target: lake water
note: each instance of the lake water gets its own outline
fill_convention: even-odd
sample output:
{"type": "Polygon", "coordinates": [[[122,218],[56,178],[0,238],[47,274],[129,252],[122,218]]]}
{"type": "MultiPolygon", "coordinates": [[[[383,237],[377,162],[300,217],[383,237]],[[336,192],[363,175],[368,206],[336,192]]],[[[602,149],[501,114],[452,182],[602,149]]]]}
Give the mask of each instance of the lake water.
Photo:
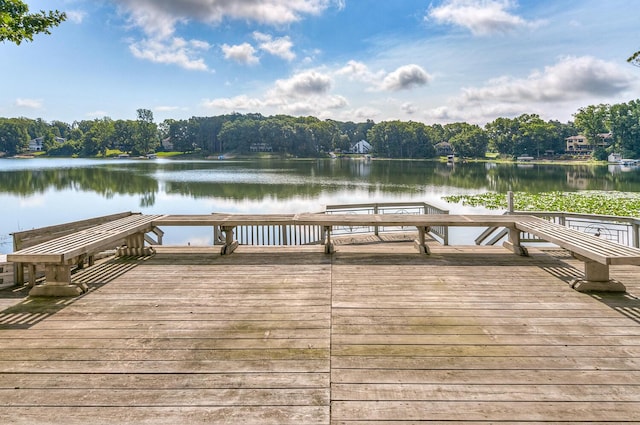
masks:
{"type": "MultiPolygon", "coordinates": [[[[640,193],[640,170],[611,166],[504,164],[484,163],[448,164],[428,161],[352,160],[246,160],[199,161],[114,159],[104,160],[74,159],[4,159],[0,160],[0,253],[12,252],[11,232],[35,228],[124,211],[164,214],[178,214],[222,212],[235,213],[293,213],[322,211],[325,205],[349,203],[418,201],[427,202],[455,213],[486,212],[481,208],[471,208],[442,201],[444,195],[516,191],[539,192],[554,191],[602,190],[640,193]]],[[[165,244],[211,244],[211,232],[201,228],[166,228],[165,244]]],[[[452,243],[466,236],[453,233],[452,243]]]]}

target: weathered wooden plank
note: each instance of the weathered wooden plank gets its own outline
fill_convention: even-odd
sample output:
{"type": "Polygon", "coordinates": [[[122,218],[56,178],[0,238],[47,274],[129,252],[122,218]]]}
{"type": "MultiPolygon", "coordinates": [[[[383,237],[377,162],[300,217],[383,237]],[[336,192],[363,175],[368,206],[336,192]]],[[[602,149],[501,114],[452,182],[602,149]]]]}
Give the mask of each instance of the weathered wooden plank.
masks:
{"type": "Polygon", "coordinates": [[[574,369],[565,365],[565,369],[539,368],[512,370],[505,374],[504,370],[478,369],[424,369],[420,365],[426,365],[426,361],[419,363],[411,362],[402,369],[380,369],[381,361],[375,362],[371,369],[362,364],[363,369],[357,369],[353,361],[349,363],[350,367],[346,367],[346,362],[336,358],[344,368],[335,368],[332,377],[332,385],[344,384],[407,385],[437,384],[460,385],[499,385],[507,386],[532,385],[557,385],[570,384],[577,387],[581,385],[612,385],[636,387],[640,384],[640,370],[630,370],[574,369]]]}
{"type": "MultiPolygon", "coordinates": [[[[580,357],[640,357],[640,345],[626,346],[594,346],[536,345],[500,345],[478,344],[475,340],[468,344],[444,345],[344,345],[332,344],[332,356],[351,356],[420,357],[424,356],[433,357],[445,356],[457,358],[466,357],[501,357],[508,358],[512,356],[523,357],[548,357],[551,362],[555,357],[571,356],[575,358],[580,357]]],[[[489,342],[490,336],[485,340],[489,342]]]]}
{"type": "MultiPolygon", "coordinates": [[[[154,258],[132,262],[133,266],[79,299],[61,302],[30,300],[0,313],[0,387],[15,407],[0,408],[0,422],[46,423],[70,415],[64,423],[195,423],[370,423],[463,422],[467,421],[551,423],[574,421],[633,423],[637,413],[640,376],[640,312],[637,299],[625,295],[591,296],[574,292],[551,269],[561,264],[558,259],[538,253],[524,259],[498,249],[442,247],[445,254],[426,260],[398,244],[393,253],[375,246],[342,247],[332,258],[316,252],[251,248],[226,258],[190,250],[174,255],[167,246],[154,258]],[[512,283],[521,277],[532,292],[512,283]]],[[[634,288],[640,288],[640,276],[629,267],[622,269],[634,288]]],[[[581,264],[569,258],[568,264],[581,264]]]]}
{"type": "MultiPolygon", "coordinates": [[[[222,389],[206,387],[202,388],[180,388],[158,389],[153,386],[149,388],[130,389],[126,388],[93,389],[79,388],[47,388],[48,403],[58,408],[65,407],[72,407],[80,409],[84,407],[112,407],[117,406],[130,408],[143,407],[163,406],[184,407],[209,407],[232,406],[237,409],[249,406],[285,406],[289,407],[306,406],[329,406],[329,391],[324,388],[234,388],[222,389]]],[[[38,404],[33,402],[40,397],[42,390],[34,389],[14,388],[14,391],[8,391],[3,394],[3,409],[10,409],[16,407],[30,407],[38,404]]],[[[245,379],[252,378],[248,375],[245,379]]]]}
{"type": "Polygon", "coordinates": [[[587,346],[596,347],[601,346],[640,347],[640,338],[636,335],[627,336],[587,335],[575,335],[571,336],[557,335],[526,334],[522,335],[468,334],[426,335],[422,334],[393,334],[389,333],[360,335],[360,334],[339,335],[333,334],[331,343],[336,346],[344,345],[393,346],[413,345],[417,346],[446,345],[450,346],[463,345],[506,346],[527,346],[531,347],[544,346],[550,349],[556,346],[587,346]]]}
{"type": "Polygon", "coordinates": [[[297,425],[301,424],[318,425],[327,424],[329,420],[329,408],[325,406],[251,406],[235,408],[228,406],[222,407],[214,405],[197,407],[181,406],[148,407],[144,406],[131,408],[124,406],[79,408],[74,406],[66,407],[49,406],[45,409],[38,405],[30,407],[19,407],[8,409],[0,409],[0,423],[10,423],[14,425],[23,425],[44,424],[55,425],[63,424],[70,425],[84,425],[88,424],[101,425],[125,424],[150,425],[203,424],[220,423],[258,425],[297,425]]]}
{"type": "Polygon", "coordinates": [[[431,401],[415,402],[393,401],[377,401],[373,402],[357,401],[333,401],[331,409],[332,420],[338,421],[353,418],[372,421],[387,420],[423,421],[440,420],[456,421],[474,419],[485,419],[490,418],[495,421],[586,421],[598,422],[605,421],[625,421],[630,418],[634,418],[640,406],[640,402],[621,402],[599,401],[595,407],[593,401],[581,402],[510,402],[485,400],[483,401],[447,401],[441,402],[431,401]]]}
{"type": "Polygon", "coordinates": [[[334,402],[354,400],[367,402],[392,401],[404,401],[410,403],[418,401],[440,402],[444,401],[473,400],[516,403],[523,402],[600,402],[603,393],[609,393],[608,402],[640,402],[640,384],[603,384],[584,383],[577,385],[571,383],[557,384],[523,384],[519,383],[503,384],[491,384],[485,383],[475,384],[467,383],[455,384],[441,383],[437,384],[421,383],[410,384],[406,383],[387,383],[383,384],[375,383],[369,384],[356,383],[352,384],[332,384],[331,393],[331,398],[334,402]]]}
{"type": "Polygon", "coordinates": [[[202,337],[197,337],[176,333],[162,333],[158,335],[152,331],[155,339],[149,340],[149,331],[146,335],[139,333],[137,338],[95,338],[69,337],[62,340],[62,332],[59,338],[54,337],[10,340],[3,340],[3,350],[22,350],[41,347],[44,342],[49,350],[71,350],[94,349],[107,346],[114,350],[138,350],[142,349],[151,350],[190,350],[269,349],[328,349],[329,345],[328,336],[313,338],[305,338],[294,335],[288,337],[278,338],[273,338],[269,330],[256,337],[245,337],[229,334],[219,338],[205,337],[204,332],[202,337]],[[48,341],[39,341],[39,339],[48,339],[48,341]]]}
{"type": "Polygon", "coordinates": [[[0,361],[0,370],[4,373],[25,373],[104,374],[132,374],[149,373],[158,374],[229,373],[233,372],[240,373],[287,373],[291,372],[310,373],[326,373],[329,369],[329,359],[282,359],[268,358],[268,354],[248,359],[235,358],[229,359],[216,358],[212,359],[194,360],[175,359],[146,360],[131,360],[123,359],[103,360],[60,360],[56,359],[40,360],[26,360],[16,359],[4,361],[0,361]]]}
{"type": "Polygon", "coordinates": [[[259,372],[251,370],[245,373],[240,372],[232,373],[170,373],[156,374],[124,373],[100,374],[28,373],[0,374],[0,388],[10,390],[15,388],[37,390],[74,388],[75,389],[119,389],[140,390],[159,389],[168,390],[172,389],[253,388],[273,388],[288,389],[311,388],[329,388],[329,373],[287,372],[259,372]]]}
{"type": "MultiPolygon", "coordinates": [[[[506,371],[510,373],[515,370],[561,370],[576,371],[592,370],[615,371],[637,371],[640,367],[640,359],[635,357],[614,355],[595,355],[591,357],[583,356],[554,356],[547,354],[530,355],[522,354],[510,356],[483,356],[479,354],[475,356],[458,356],[454,352],[447,356],[384,356],[368,354],[359,354],[351,356],[339,356],[333,355],[331,359],[331,367],[338,373],[344,373],[343,369],[378,369],[394,371],[401,371],[410,370],[418,375],[422,371],[445,370],[461,370],[480,369],[495,372],[506,371]]],[[[398,379],[402,381],[402,372],[398,372],[398,379]]],[[[481,353],[481,349],[476,352],[481,353]]]]}

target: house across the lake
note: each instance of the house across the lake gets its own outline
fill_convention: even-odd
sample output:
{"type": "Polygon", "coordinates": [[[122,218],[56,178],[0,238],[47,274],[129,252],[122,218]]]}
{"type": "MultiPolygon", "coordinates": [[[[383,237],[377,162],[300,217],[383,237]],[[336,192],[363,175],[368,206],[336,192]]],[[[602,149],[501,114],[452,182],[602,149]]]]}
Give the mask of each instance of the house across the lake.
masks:
{"type": "Polygon", "coordinates": [[[613,136],[611,132],[607,133],[603,133],[597,134],[595,144],[591,144],[585,135],[576,135],[565,138],[566,146],[566,152],[572,154],[577,154],[588,155],[592,154],[594,149],[599,147],[604,148],[610,146],[613,141],[613,136]]]}
{"type": "Polygon", "coordinates": [[[351,153],[364,154],[368,154],[371,152],[372,146],[365,140],[361,140],[351,147],[350,151],[351,153]]]}
{"type": "MultiPolygon", "coordinates": [[[[44,139],[44,135],[40,137],[36,138],[29,141],[29,143],[28,148],[30,152],[39,152],[43,150],[44,139]]],[[[54,140],[58,143],[65,143],[66,139],[59,137],[55,137],[54,140]]]]}

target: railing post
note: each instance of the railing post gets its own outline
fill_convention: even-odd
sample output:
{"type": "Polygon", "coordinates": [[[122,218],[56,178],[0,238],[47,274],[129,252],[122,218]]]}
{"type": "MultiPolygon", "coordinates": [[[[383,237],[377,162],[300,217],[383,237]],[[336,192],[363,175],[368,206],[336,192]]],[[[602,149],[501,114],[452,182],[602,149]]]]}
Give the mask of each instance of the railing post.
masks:
{"type": "MultiPolygon", "coordinates": [[[[379,207],[377,203],[375,204],[374,205],[374,210],[373,208],[374,214],[378,214],[379,212],[379,207]]],[[[374,228],[374,232],[375,236],[379,236],[379,227],[376,225],[374,228]]]]}
{"type": "Polygon", "coordinates": [[[637,221],[632,224],[633,242],[633,246],[637,248],[640,248],[640,225],[637,221]]]}
{"type": "Polygon", "coordinates": [[[514,196],[513,191],[508,191],[507,194],[507,207],[508,211],[510,214],[514,212],[514,196]]]}

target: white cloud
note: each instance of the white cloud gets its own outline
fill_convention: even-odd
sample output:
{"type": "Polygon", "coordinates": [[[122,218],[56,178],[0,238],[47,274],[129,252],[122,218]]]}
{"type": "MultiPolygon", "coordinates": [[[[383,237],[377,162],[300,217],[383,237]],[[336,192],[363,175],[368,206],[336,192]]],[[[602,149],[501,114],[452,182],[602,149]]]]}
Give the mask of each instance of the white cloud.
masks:
{"type": "Polygon", "coordinates": [[[43,106],[43,101],[44,100],[40,99],[39,99],[17,98],[15,102],[15,106],[24,108],[35,109],[41,109],[43,106]]]}
{"type": "Polygon", "coordinates": [[[380,85],[380,89],[394,91],[409,89],[426,85],[431,81],[433,77],[427,73],[424,69],[417,65],[413,64],[400,67],[386,76],[380,85]]]}
{"type": "Polygon", "coordinates": [[[226,59],[230,59],[242,64],[253,65],[259,63],[259,59],[255,54],[256,50],[248,43],[243,43],[243,44],[232,46],[225,44],[223,44],[221,48],[223,52],[226,59]]]}
{"type": "Polygon", "coordinates": [[[375,73],[371,71],[367,65],[363,63],[358,61],[350,60],[346,65],[335,72],[336,75],[341,76],[346,76],[349,80],[354,81],[360,81],[370,83],[375,82],[379,82],[384,76],[384,72],[382,71],[375,73]]]}
{"type": "Polygon", "coordinates": [[[290,98],[296,98],[305,97],[313,95],[320,95],[328,92],[332,85],[332,80],[330,76],[312,70],[301,72],[286,80],[276,80],[275,87],[270,94],[277,97],[282,96],[290,98]]]}
{"type": "Polygon", "coordinates": [[[82,23],[87,14],[86,12],[77,10],[70,10],[65,12],[69,21],[79,24],[82,23]]]}
{"type": "MultiPolygon", "coordinates": [[[[381,110],[371,107],[362,107],[355,110],[356,111],[352,111],[352,115],[358,119],[363,121],[368,119],[372,119],[382,114],[381,110]]],[[[354,118],[349,118],[347,119],[351,120],[354,118]]]]}
{"type": "MultiPolygon", "coordinates": [[[[200,55],[204,42],[193,40],[187,42],[191,48],[176,49],[176,40],[184,40],[174,36],[178,24],[196,21],[212,24],[219,24],[223,19],[246,20],[269,25],[283,25],[301,20],[304,15],[318,15],[334,3],[338,7],[344,6],[340,0],[170,0],[115,0],[132,26],[139,28],[146,34],[147,38],[130,44],[130,50],[136,57],[158,63],[175,64],[190,70],[208,70],[207,64],[200,55]]],[[[293,44],[288,37],[262,41],[260,48],[272,54],[291,61],[295,56],[291,49],[293,44]]],[[[249,61],[243,63],[257,63],[257,58],[252,55],[242,57],[242,52],[233,52],[227,58],[249,61]]]]}
{"type": "Polygon", "coordinates": [[[185,110],[185,108],[179,107],[177,106],[161,105],[153,108],[154,111],[159,112],[170,112],[182,110],[185,110]]]}
{"type": "Polygon", "coordinates": [[[320,118],[327,117],[333,114],[328,111],[342,109],[348,105],[348,101],[342,96],[314,96],[309,98],[290,103],[286,101],[279,105],[279,109],[282,113],[299,116],[308,115],[313,115],[320,118]]]}
{"type": "Polygon", "coordinates": [[[424,117],[438,121],[463,121],[475,123],[485,123],[499,117],[511,117],[526,113],[536,113],[547,119],[569,119],[568,114],[587,104],[607,103],[608,100],[627,92],[632,92],[637,78],[627,70],[616,64],[586,56],[563,58],[553,65],[545,67],[543,71],[535,71],[525,78],[517,78],[505,76],[490,81],[482,87],[471,87],[463,89],[459,96],[450,100],[447,104],[427,111],[424,117]]]}
{"type": "Polygon", "coordinates": [[[539,26],[542,22],[536,22],[528,21],[519,16],[513,14],[508,11],[513,7],[513,2],[509,0],[446,0],[440,6],[431,8],[426,19],[431,18],[440,23],[457,25],[467,28],[475,35],[486,35],[494,33],[505,33],[523,27],[534,27],[539,26]]]}
{"type": "Polygon", "coordinates": [[[332,81],[330,76],[314,70],[308,70],[295,75],[288,79],[277,80],[272,88],[266,91],[262,97],[251,97],[244,95],[228,98],[206,99],[201,104],[204,108],[228,111],[256,111],[261,110],[265,113],[280,113],[294,115],[313,115],[319,117],[328,117],[334,115],[330,112],[342,109],[350,104],[344,96],[330,93],[332,81]]]}
{"type": "Polygon", "coordinates": [[[297,56],[292,52],[293,44],[288,36],[277,38],[274,39],[271,35],[255,31],[253,34],[254,39],[259,42],[259,48],[267,52],[272,55],[279,57],[288,61],[292,61],[297,56]]]}
{"type": "Polygon", "coordinates": [[[177,23],[193,20],[214,24],[220,23],[223,19],[246,20],[271,25],[282,25],[298,21],[305,15],[318,15],[329,7],[333,2],[329,0],[184,0],[116,0],[122,7],[125,12],[130,15],[133,23],[142,28],[149,35],[166,37],[172,35],[177,23]]]}
{"type": "Polygon", "coordinates": [[[486,86],[479,88],[468,88],[463,91],[462,102],[474,102],[497,101],[519,103],[523,101],[552,102],[583,98],[590,95],[601,96],[608,96],[618,94],[630,88],[634,80],[633,76],[619,67],[615,64],[586,56],[584,57],[568,57],[561,60],[556,64],[545,68],[542,72],[538,71],[532,72],[527,78],[519,79],[508,77],[502,77],[489,82],[486,86]]]}
{"type": "Polygon", "coordinates": [[[108,113],[104,111],[100,110],[95,110],[97,111],[91,111],[86,113],[85,116],[89,118],[100,118],[107,117],[108,115],[108,113]]]}
{"type": "Polygon", "coordinates": [[[194,40],[188,41],[178,37],[174,37],[169,40],[155,39],[146,39],[133,43],[129,46],[132,53],[135,57],[151,61],[157,63],[177,65],[188,70],[207,71],[208,67],[202,58],[197,56],[204,50],[209,49],[210,45],[204,41],[194,40]]]}
{"type": "Polygon", "coordinates": [[[265,106],[265,102],[259,99],[249,97],[245,95],[230,98],[204,99],[201,104],[205,109],[221,109],[227,111],[236,111],[245,110],[254,111],[265,106]]]}
{"type": "Polygon", "coordinates": [[[403,104],[402,103],[401,108],[406,114],[411,115],[415,114],[417,112],[417,108],[416,107],[413,103],[407,102],[403,104]]]}

